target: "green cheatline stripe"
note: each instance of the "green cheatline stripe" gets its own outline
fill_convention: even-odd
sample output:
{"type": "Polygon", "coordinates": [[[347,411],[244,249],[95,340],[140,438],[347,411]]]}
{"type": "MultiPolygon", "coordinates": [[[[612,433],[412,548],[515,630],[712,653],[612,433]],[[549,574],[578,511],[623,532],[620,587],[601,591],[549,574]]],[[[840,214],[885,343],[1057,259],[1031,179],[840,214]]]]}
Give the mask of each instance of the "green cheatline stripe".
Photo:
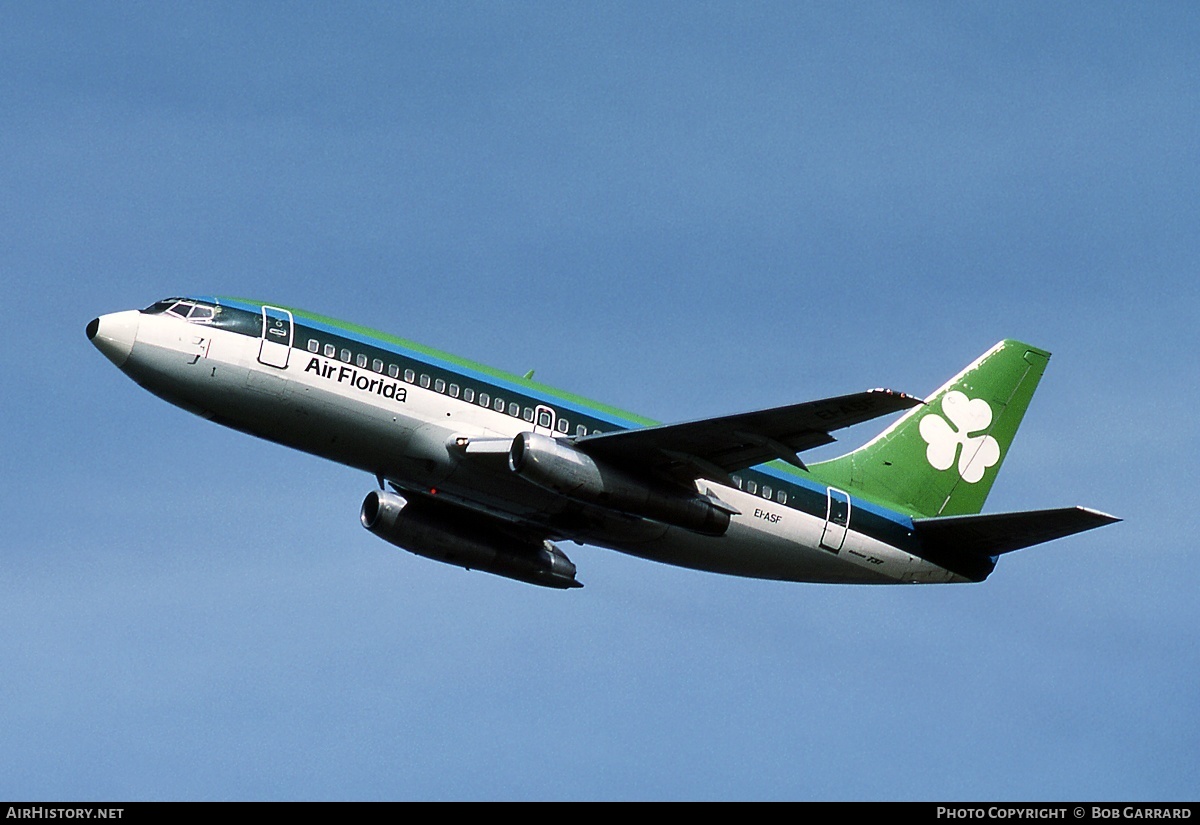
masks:
{"type": "Polygon", "coordinates": [[[645,426],[654,426],[661,422],[569,392],[408,340],[364,326],[350,323],[297,308],[275,303],[258,301],[230,296],[220,296],[217,300],[242,303],[253,310],[264,305],[287,310],[295,316],[349,332],[364,338],[373,339],[401,347],[467,369],[543,394],[605,414],[645,426]]]}
{"type": "MultiPolygon", "coordinates": [[[[242,304],[247,311],[257,312],[263,305],[287,310],[297,317],[351,333],[359,337],[395,345],[529,390],[531,394],[547,395],[569,403],[644,426],[657,426],[660,422],[550,386],[393,335],[360,325],[348,323],[331,317],[284,305],[228,296],[218,296],[219,301],[242,304]]],[[[799,486],[811,489],[823,489],[824,481],[814,474],[801,470],[783,461],[773,460],[753,468],[747,468],[743,473],[768,468],[776,473],[775,480],[790,480],[799,486]]],[[[918,515],[917,511],[858,491],[859,500],[868,503],[882,515],[898,513],[907,516],[918,515]]]]}
{"type": "MultiPolygon", "coordinates": [[[[345,331],[361,337],[391,344],[528,389],[533,393],[552,396],[561,400],[645,426],[656,426],[660,422],[525,378],[364,326],[353,324],[298,308],[228,296],[218,296],[217,301],[242,304],[241,309],[257,313],[263,305],[288,310],[293,316],[345,331]]],[[[782,461],[774,460],[741,471],[745,476],[756,475],[761,484],[763,477],[784,482],[790,481],[798,487],[823,493],[825,484],[820,478],[782,461]],[[773,470],[775,475],[760,472],[765,469],[773,470]]],[[[859,505],[890,521],[895,521],[897,516],[914,516],[916,511],[859,492],[859,505]]],[[[791,502],[792,509],[797,509],[798,502],[791,502]]],[[[824,515],[814,510],[814,515],[824,515]]]]}

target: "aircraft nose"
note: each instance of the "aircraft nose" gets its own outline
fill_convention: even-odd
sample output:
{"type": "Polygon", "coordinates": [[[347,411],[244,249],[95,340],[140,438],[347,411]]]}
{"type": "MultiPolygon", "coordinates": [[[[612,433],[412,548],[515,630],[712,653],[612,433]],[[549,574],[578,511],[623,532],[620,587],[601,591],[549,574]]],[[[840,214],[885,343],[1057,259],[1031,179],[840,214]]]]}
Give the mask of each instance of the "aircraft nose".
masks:
{"type": "Polygon", "coordinates": [[[103,315],[90,321],[86,328],[87,337],[104,355],[118,367],[122,367],[130,356],[136,337],[141,312],[132,310],[103,315]]]}

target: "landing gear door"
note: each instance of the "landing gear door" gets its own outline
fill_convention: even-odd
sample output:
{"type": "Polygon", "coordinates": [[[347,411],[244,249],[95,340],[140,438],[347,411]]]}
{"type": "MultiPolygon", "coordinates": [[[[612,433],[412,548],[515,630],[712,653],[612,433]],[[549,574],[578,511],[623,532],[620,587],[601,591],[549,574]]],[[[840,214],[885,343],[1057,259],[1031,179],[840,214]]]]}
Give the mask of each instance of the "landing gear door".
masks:
{"type": "Polygon", "coordinates": [[[846,493],[830,486],[827,490],[827,515],[820,543],[820,547],[836,554],[840,551],[844,542],[850,519],[851,507],[850,496],[846,493]]]}
{"type": "Polygon", "coordinates": [[[284,309],[266,306],[262,306],[262,330],[258,360],[265,365],[285,369],[288,365],[293,339],[293,317],[291,312],[284,309]]]}

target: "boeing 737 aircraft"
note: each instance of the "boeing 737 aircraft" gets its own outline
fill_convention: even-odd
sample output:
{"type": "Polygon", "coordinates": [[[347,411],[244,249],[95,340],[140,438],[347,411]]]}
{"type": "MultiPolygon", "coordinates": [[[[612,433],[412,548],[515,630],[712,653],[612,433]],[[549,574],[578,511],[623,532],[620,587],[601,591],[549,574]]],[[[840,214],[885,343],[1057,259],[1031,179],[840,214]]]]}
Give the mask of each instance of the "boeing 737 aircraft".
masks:
{"type": "Polygon", "coordinates": [[[98,349],[139,385],[175,405],[227,426],[369,472],[379,480],[360,508],[362,526],[388,542],[424,557],[548,587],[577,588],[576,567],[554,542],[590,543],[665,563],[746,577],[828,583],[976,582],[986,579],[1002,554],[1119,520],[1082,507],[981,515],[982,507],[1049,359],[1049,352],[1013,340],[996,344],[924,401],[904,393],[877,390],[722,417],[666,425],[556,389],[407,341],[295,309],[229,298],[168,298],[147,308],[104,315],[87,324],[87,336],[98,349]],[[798,453],[831,442],[836,430],[903,410],[902,416],[868,444],[843,456],[807,466],[798,453]]]}

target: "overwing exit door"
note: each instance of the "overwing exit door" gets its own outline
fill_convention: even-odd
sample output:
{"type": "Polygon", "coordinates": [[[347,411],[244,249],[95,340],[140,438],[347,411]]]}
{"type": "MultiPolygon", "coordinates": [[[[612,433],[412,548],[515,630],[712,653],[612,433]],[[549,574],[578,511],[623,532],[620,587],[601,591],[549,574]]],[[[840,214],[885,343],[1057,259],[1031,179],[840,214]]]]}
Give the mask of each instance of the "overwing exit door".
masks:
{"type": "Polygon", "coordinates": [[[551,407],[543,405],[538,405],[535,410],[534,427],[534,432],[543,434],[552,437],[555,435],[556,413],[551,407]]]}

